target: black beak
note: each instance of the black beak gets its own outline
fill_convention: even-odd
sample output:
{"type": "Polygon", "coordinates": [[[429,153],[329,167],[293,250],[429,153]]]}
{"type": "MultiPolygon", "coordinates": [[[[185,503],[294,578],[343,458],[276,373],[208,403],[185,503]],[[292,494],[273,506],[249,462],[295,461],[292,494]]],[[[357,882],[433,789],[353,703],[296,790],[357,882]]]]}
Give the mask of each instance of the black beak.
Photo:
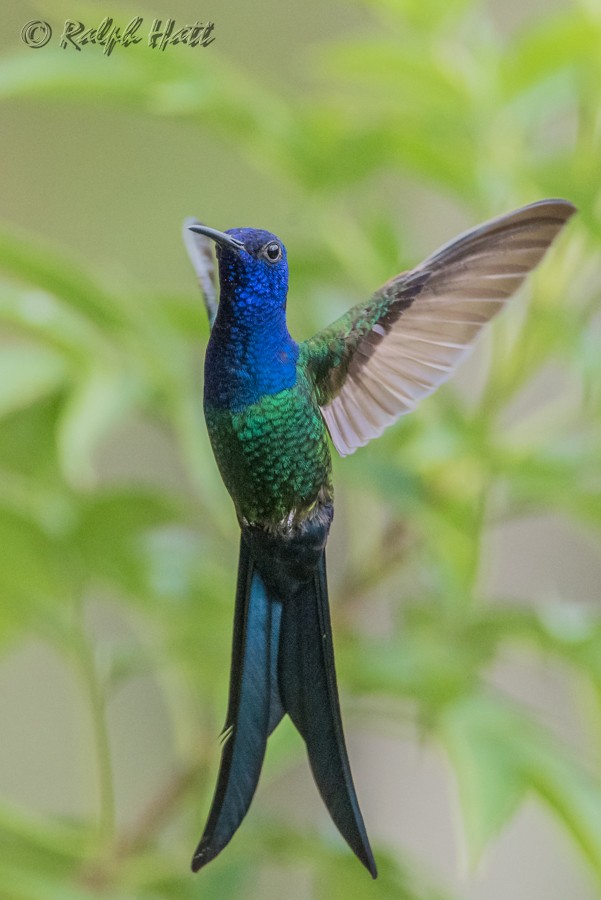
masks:
{"type": "Polygon", "coordinates": [[[189,226],[189,230],[203,235],[208,237],[220,245],[230,247],[237,250],[244,248],[244,244],[230,235],[216,230],[204,225],[197,223],[197,224],[189,226]]]}

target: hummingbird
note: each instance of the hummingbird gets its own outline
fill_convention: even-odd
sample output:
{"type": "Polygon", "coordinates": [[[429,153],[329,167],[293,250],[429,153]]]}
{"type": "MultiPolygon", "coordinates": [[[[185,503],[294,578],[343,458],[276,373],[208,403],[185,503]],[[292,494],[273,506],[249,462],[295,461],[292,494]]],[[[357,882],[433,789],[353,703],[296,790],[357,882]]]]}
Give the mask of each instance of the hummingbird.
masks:
{"type": "Polygon", "coordinates": [[[206,827],[193,857],[192,868],[196,872],[219,854],[236,832],[249,808],[258,783],[268,738],[286,713],[304,740],[315,783],[338,831],[374,879],[378,873],[355,790],[345,743],[337,686],[327,584],[325,548],[333,516],[330,444],[344,457],[371,441],[448,379],[473,344],[484,325],[503,309],[576,210],[566,199],[546,199],[497,217],[452,239],[410,271],[398,274],[324,330],[298,344],[290,335],[286,321],[288,270],[286,247],[274,233],[254,228],[233,228],[222,233],[191,218],[184,222],[184,240],[202,289],[211,327],[204,368],[204,415],[216,463],[233,502],[240,529],[240,540],[228,705],[220,767],[206,827]],[[219,282],[218,301],[211,245],[216,247],[219,282]]]}

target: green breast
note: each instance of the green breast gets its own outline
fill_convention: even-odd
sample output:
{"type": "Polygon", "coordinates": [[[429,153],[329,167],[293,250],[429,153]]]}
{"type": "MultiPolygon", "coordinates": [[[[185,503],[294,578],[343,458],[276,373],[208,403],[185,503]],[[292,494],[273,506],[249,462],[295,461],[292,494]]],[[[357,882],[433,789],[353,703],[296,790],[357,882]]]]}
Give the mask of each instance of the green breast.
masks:
{"type": "Polygon", "coordinates": [[[300,372],[296,386],[265,397],[237,413],[205,406],[205,416],[213,450],[225,484],[233,499],[239,516],[252,523],[275,525],[290,517],[298,521],[320,498],[327,499],[331,496],[331,464],[325,426],[304,375],[300,372]]]}

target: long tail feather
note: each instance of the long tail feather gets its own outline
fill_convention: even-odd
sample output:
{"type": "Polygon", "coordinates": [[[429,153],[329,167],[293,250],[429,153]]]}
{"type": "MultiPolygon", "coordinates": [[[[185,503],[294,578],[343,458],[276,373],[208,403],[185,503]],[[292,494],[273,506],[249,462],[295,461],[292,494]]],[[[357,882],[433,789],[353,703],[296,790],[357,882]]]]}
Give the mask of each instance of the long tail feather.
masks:
{"type": "Polygon", "coordinates": [[[267,737],[282,718],[283,712],[277,685],[277,660],[281,611],[281,604],[270,599],[246,543],[242,537],[240,548],[228,710],[224,732],[225,738],[217,784],[205,830],[193,858],[192,869],[197,871],[213,859],[229,842],[248,810],[257,785],[266,749],[267,737]]]}
{"type": "Polygon", "coordinates": [[[343,732],[336,680],[325,568],[325,551],[311,580],[300,585],[295,593],[283,603],[279,659],[280,693],[285,708],[306,743],[310,763],[317,786],[334,822],[352,850],[375,879],[377,872],[354,787],[343,732]]]}
{"type": "Polygon", "coordinates": [[[316,784],[337,828],[357,856],[374,878],[378,875],[353,784],[342,725],[336,680],[325,567],[325,546],[332,510],[324,510],[323,515],[303,525],[294,535],[283,538],[254,527],[245,528],[241,537],[228,712],[224,731],[226,735],[216,789],[206,827],[191,864],[195,872],[215,857],[229,842],[248,810],[258,782],[268,737],[287,711],[305,743],[316,784]]]}

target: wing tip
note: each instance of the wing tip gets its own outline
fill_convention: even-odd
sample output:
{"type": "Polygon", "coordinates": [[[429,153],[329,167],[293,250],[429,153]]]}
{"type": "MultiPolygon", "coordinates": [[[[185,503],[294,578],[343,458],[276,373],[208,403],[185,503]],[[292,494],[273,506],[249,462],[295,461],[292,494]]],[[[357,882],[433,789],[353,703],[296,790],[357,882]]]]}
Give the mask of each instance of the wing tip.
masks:
{"type": "MultiPolygon", "coordinates": [[[[477,286],[478,297],[473,298],[481,304],[489,304],[490,308],[480,312],[475,308],[458,315],[457,310],[448,312],[448,322],[455,328],[461,325],[469,326],[474,333],[462,340],[463,348],[439,377],[428,382],[428,388],[408,403],[407,399],[399,398],[399,408],[393,416],[381,411],[380,423],[373,425],[372,416],[366,421],[357,416],[355,406],[361,415],[365,412],[352,394],[352,379],[347,379],[321,411],[333,444],[340,456],[347,456],[379,435],[400,416],[414,408],[421,399],[447,380],[473,344],[480,330],[506,303],[533,269],[537,266],[569,220],[579,211],[570,200],[558,197],[538,200],[491,219],[455,237],[439,248],[411,272],[390,280],[387,285],[421,272],[429,277],[433,294],[443,292],[435,286],[443,279],[445,288],[449,288],[449,272],[455,269],[492,238],[492,248],[497,253],[510,253],[522,268],[504,289],[491,287],[490,280],[486,283],[484,297],[479,296],[483,292],[482,283],[477,286]],[[518,247],[516,236],[522,241],[518,247]]],[[[390,374],[379,369],[377,364],[378,354],[387,340],[390,347],[391,331],[382,336],[378,331],[378,349],[375,353],[373,341],[360,363],[366,368],[372,367],[375,378],[381,380],[390,374]]],[[[412,315],[427,322],[433,318],[431,309],[420,312],[419,301],[411,309],[412,315]]],[[[437,310],[436,321],[442,326],[445,320],[437,310]]],[[[352,359],[348,373],[353,371],[352,359]]],[[[507,273],[501,273],[507,282],[507,273]]],[[[383,386],[390,387],[384,379],[383,386]]],[[[436,301],[430,299],[430,307],[436,301]]]]}
{"type": "Polygon", "coordinates": [[[556,197],[554,198],[548,198],[534,202],[523,207],[524,210],[532,209],[542,207],[547,207],[555,206],[561,213],[560,219],[562,217],[566,221],[578,211],[578,208],[570,201],[563,198],[556,197]]]}
{"type": "Polygon", "coordinates": [[[202,237],[191,231],[192,226],[203,224],[194,216],[187,216],[183,221],[181,226],[182,234],[182,238],[186,247],[196,246],[198,242],[198,238],[202,237]]]}
{"type": "Polygon", "coordinates": [[[201,252],[201,248],[205,246],[203,236],[191,231],[191,226],[201,224],[196,217],[190,216],[184,219],[182,223],[182,239],[187,252],[195,270],[198,271],[198,259],[201,252]]]}
{"type": "Polygon", "coordinates": [[[514,209],[493,218],[472,229],[474,231],[492,226],[516,219],[522,216],[526,216],[530,213],[539,213],[544,210],[550,218],[555,218],[560,223],[560,227],[571,218],[574,214],[578,212],[578,208],[570,201],[564,198],[555,197],[538,200],[514,209]]]}

